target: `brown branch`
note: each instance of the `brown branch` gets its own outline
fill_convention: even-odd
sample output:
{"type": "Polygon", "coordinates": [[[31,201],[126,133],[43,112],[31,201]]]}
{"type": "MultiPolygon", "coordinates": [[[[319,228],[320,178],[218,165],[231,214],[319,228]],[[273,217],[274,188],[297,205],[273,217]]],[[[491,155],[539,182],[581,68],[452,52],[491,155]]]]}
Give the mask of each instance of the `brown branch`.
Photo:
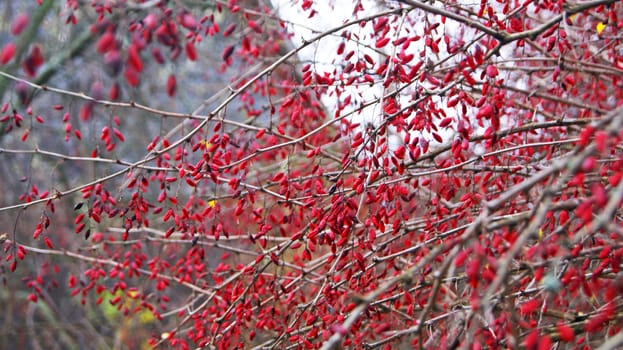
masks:
{"type": "MultiPolygon", "coordinates": [[[[101,265],[106,265],[124,269],[127,268],[121,263],[111,259],[106,259],[93,257],[66,250],[45,249],[19,244],[27,251],[39,254],[63,256],[66,256],[101,265]]],[[[185,281],[183,279],[161,274],[156,272],[155,277],[175,282],[196,292],[207,295],[214,296],[218,288],[214,288],[213,291],[207,290],[196,285],[185,281]]],[[[154,272],[139,268],[136,270],[146,276],[153,275],[154,272]]]]}
{"type": "Polygon", "coordinates": [[[514,41],[529,38],[533,40],[539,35],[560,22],[565,18],[569,18],[574,15],[595,7],[613,4],[618,0],[597,0],[595,1],[590,1],[573,4],[563,3],[563,8],[564,12],[554,17],[540,26],[536,28],[517,33],[507,35],[506,37],[508,41],[514,41]]]}
{"type": "Polygon", "coordinates": [[[410,0],[399,0],[402,2],[415,8],[421,9],[428,13],[431,13],[443,16],[454,20],[465,25],[478,30],[493,37],[502,42],[507,42],[508,33],[495,30],[469,18],[456,13],[448,11],[442,8],[434,6],[422,1],[410,0]]]}

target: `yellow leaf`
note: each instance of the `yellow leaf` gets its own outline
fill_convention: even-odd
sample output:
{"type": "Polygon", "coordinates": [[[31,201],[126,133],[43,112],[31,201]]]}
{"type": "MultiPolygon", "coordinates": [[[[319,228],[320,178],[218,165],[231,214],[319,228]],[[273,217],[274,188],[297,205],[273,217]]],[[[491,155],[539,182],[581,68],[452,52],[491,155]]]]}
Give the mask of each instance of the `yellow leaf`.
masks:
{"type": "Polygon", "coordinates": [[[596,28],[597,34],[601,34],[605,28],[606,26],[607,25],[602,22],[599,22],[596,26],[596,28]]]}
{"type": "Polygon", "coordinates": [[[151,323],[155,321],[155,317],[151,311],[147,310],[143,310],[138,314],[139,322],[142,324],[147,324],[151,323]]]}
{"type": "Polygon", "coordinates": [[[216,204],[216,200],[211,200],[208,202],[208,206],[212,207],[213,208],[214,208],[216,204]]]}

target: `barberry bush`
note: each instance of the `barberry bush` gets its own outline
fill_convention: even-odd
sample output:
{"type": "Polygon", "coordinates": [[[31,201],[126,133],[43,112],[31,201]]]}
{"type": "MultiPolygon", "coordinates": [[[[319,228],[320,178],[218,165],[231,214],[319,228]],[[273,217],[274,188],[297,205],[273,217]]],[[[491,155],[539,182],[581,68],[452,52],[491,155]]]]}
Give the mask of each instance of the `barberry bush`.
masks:
{"type": "Polygon", "coordinates": [[[308,348],[614,349],[623,345],[622,207],[623,185],[623,3],[613,0],[434,0],[359,0],[65,1],[2,2],[0,36],[0,236],[2,289],[2,347],[287,349],[308,348]]]}

